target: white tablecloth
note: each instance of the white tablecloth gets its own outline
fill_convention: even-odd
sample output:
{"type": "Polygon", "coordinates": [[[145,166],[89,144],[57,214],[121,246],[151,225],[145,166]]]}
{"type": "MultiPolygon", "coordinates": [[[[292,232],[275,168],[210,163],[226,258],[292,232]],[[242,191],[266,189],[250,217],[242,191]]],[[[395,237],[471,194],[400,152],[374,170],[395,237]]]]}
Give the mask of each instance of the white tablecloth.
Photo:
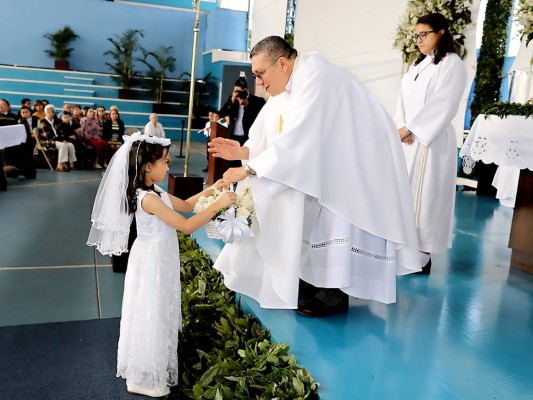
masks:
{"type": "Polygon", "coordinates": [[[526,118],[522,116],[509,116],[503,119],[490,115],[485,120],[485,115],[480,115],[476,119],[461,150],[460,155],[463,159],[463,168],[467,174],[475,164],[475,161],[481,161],[487,164],[493,163],[502,166],[516,167],[520,169],[528,168],[533,171],[533,118],[526,118]]]}
{"type": "Polygon", "coordinates": [[[13,125],[0,127],[0,149],[4,149],[4,148],[18,145],[22,143],[26,142],[26,131],[24,125],[13,125]]]}
{"type": "Polygon", "coordinates": [[[520,170],[525,168],[533,170],[533,118],[526,118],[522,116],[509,116],[503,119],[493,115],[487,117],[480,115],[476,119],[460,152],[464,173],[470,174],[477,161],[481,161],[487,164],[496,163],[499,167],[492,184],[498,189],[496,197],[501,201],[502,205],[513,207],[515,200],[520,170]]]}

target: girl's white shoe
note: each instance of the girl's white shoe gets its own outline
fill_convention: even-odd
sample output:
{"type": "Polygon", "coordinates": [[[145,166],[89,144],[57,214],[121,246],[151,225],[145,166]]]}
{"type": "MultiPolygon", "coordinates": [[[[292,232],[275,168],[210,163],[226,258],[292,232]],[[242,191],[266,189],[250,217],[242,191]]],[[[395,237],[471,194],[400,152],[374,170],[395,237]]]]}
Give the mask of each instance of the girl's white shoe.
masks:
{"type": "Polygon", "coordinates": [[[151,397],[162,397],[166,396],[170,393],[170,389],[167,387],[159,389],[148,389],[137,387],[133,385],[127,385],[127,389],[128,393],[133,394],[143,395],[151,397]]]}

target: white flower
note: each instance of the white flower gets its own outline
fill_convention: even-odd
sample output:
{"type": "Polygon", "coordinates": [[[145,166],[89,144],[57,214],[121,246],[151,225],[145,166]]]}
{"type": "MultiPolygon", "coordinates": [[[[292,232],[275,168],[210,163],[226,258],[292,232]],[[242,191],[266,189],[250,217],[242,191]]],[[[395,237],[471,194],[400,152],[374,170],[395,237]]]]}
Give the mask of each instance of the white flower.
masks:
{"type": "Polygon", "coordinates": [[[238,217],[242,217],[247,219],[250,215],[250,211],[248,209],[240,207],[242,208],[236,208],[236,216],[238,217]]]}
{"type": "MultiPolygon", "coordinates": [[[[236,217],[243,217],[247,220],[249,228],[252,223],[252,219],[255,215],[255,211],[251,189],[248,187],[241,192],[237,194],[237,200],[235,206],[234,205],[236,217]]],[[[204,210],[217,200],[223,192],[215,189],[211,189],[212,195],[210,196],[201,196],[195,205],[194,212],[198,213],[204,210]]],[[[221,213],[217,213],[213,219],[216,219],[221,213]]]]}

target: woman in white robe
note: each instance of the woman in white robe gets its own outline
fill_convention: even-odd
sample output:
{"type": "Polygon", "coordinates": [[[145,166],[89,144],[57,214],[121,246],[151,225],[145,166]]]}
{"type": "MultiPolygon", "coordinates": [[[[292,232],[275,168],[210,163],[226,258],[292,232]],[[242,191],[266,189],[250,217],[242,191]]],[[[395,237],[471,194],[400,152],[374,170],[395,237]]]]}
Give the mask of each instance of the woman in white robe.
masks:
{"type": "Polygon", "coordinates": [[[458,110],[459,103],[466,87],[466,68],[457,54],[453,38],[448,29],[448,22],[442,14],[434,13],[422,17],[418,20],[413,37],[421,54],[403,78],[394,119],[402,142],[412,191],[420,245],[421,259],[425,266],[422,272],[429,273],[431,266],[430,253],[437,252],[451,247],[455,194],[457,156],[456,133],[451,123],[458,110]]]}

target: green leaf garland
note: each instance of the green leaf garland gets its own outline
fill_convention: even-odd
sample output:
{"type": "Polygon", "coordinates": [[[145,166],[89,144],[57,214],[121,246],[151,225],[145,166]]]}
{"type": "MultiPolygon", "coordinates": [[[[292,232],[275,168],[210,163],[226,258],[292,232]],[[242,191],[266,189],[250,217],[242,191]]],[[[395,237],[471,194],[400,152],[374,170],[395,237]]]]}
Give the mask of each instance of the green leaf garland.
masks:
{"type": "Polygon", "coordinates": [[[480,113],[481,109],[500,100],[500,91],[502,79],[502,73],[505,55],[508,32],[508,25],[514,0],[488,0],[483,27],[483,34],[480,52],[477,62],[477,68],[476,81],[474,91],[474,99],[471,105],[471,125],[475,120],[480,113]]]}

